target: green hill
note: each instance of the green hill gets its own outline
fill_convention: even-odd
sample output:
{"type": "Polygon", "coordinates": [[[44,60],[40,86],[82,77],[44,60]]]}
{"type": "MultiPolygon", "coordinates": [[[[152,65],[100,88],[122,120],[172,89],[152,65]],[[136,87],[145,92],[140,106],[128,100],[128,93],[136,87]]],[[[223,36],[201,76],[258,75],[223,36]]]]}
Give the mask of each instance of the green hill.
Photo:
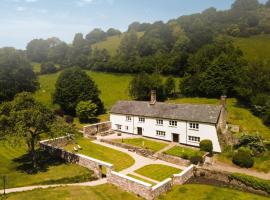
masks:
{"type": "MultiPolygon", "coordinates": [[[[124,36],[126,33],[123,34],[115,36],[108,37],[105,41],[99,42],[93,45],[93,48],[95,48],[95,47],[99,49],[107,49],[109,51],[110,55],[114,56],[115,55],[120,44],[121,40],[124,36]]],[[[142,37],[144,33],[145,32],[138,32],[137,34],[138,38],[142,37]]]]}
{"type": "Polygon", "coordinates": [[[250,37],[246,38],[235,38],[235,45],[239,47],[244,53],[245,56],[247,60],[251,61],[255,59],[257,59],[270,60],[270,35],[259,35],[250,37]]]}

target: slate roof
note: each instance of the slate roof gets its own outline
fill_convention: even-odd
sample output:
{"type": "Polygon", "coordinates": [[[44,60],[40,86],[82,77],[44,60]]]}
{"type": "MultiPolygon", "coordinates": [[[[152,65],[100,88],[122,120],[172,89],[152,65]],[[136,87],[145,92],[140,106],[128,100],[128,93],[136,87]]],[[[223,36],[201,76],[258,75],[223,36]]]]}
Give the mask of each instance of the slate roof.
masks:
{"type": "Polygon", "coordinates": [[[218,122],[219,117],[222,107],[221,105],[193,104],[173,104],[156,102],[154,105],[150,105],[149,102],[143,101],[118,101],[112,108],[110,112],[114,114],[132,115],[156,118],[172,119],[177,120],[196,122],[208,123],[215,124],[218,122]]]}

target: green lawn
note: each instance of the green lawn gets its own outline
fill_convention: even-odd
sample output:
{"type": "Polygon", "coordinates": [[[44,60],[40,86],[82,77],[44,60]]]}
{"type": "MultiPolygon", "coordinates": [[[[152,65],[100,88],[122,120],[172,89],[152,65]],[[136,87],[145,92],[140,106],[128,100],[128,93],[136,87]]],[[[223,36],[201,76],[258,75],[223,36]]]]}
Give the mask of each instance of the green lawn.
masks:
{"type": "Polygon", "coordinates": [[[175,146],[165,152],[167,154],[183,158],[184,159],[189,159],[194,156],[199,155],[199,156],[203,156],[205,152],[200,151],[195,149],[184,147],[179,146],[175,146]]]}
{"type": "Polygon", "coordinates": [[[140,177],[136,176],[132,174],[128,174],[127,176],[131,177],[144,182],[147,183],[152,184],[150,185],[155,185],[155,183],[144,179],[140,177]]]}
{"type": "Polygon", "coordinates": [[[181,172],[181,170],[170,166],[157,164],[150,164],[152,165],[147,165],[141,168],[136,170],[135,173],[139,174],[146,177],[153,179],[153,180],[162,181],[167,178],[172,178],[170,177],[174,174],[177,174],[181,172]]]}
{"type": "Polygon", "coordinates": [[[129,139],[115,139],[115,141],[120,142],[121,142],[135,146],[143,148],[152,150],[152,151],[156,152],[164,148],[169,144],[161,142],[160,142],[147,139],[141,138],[133,138],[129,139]]]}
{"type": "Polygon", "coordinates": [[[254,36],[245,38],[235,38],[234,41],[235,41],[235,45],[239,47],[244,53],[246,59],[250,61],[254,60],[255,59],[266,60],[270,60],[270,35],[256,35],[258,36],[254,36]]]}
{"type": "MultiPolygon", "coordinates": [[[[48,184],[87,181],[91,180],[91,176],[92,172],[87,169],[74,164],[66,164],[58,159],[52,159],[51,160],[49,156],[44,159],[43,164],[43,169],[36,174],[30,174],[26,172],[31,162],[26,155],[26,146],[22,143],[18,146],[13,146],[10,142],[4,141],[0,141],[0,176],[6,175],[7,179],[7,188],[26,186],[31,185],[48,184]]],[[[2,182],[0,182],[0,189],[3,187],[2,182]]]]}
{"type": "MultiPolygon", "coordinates": [[[[132,157],[127,154],[110,148],[100,145],[94,143],[90,140],[85,138],[79,138],[78,137],[77,142],[82,148],[78,153],[95,158],[109,163],[113,164],[116,171],[120,171],[129,167],[133,165],[135,161],[132,157]]],[[[66,145],[65,149],[70,151],[74,151],[73,150],[74,145],[71,144],[67,146],[66,145]]]]}
{"type": "MultiPolygon", "coordinates": [[[[118,36],[113,36],[109,37],[104,41],[97,43],[93,45],[93,48],[95,48],[95,47],[99,49],[107,49],[109,53],[111,56],[115,56],[117,52],[117,50],[119,47],[121,41],[125,34],[125,33],[118,36]]],[[[137,32],[137,34],[138,38],[142,37],[144,33],[145,32],[137,32]]]]}
{"type": "Polygon", "coordinates": [[[158,198],[160,200],[269,200],[269,198],[261,196],[232,189],[219,187],[207,185],[193,184],[187,184],[179,186],[174,186],[172,190],[168,193],[158,198]]]}
{"type": "Polygon", "coordinates": [[[143,200],[137,196],[130,193],[124,191],[115,186],[107,184],[103,185],[93,187],[79,186],[60,187],[54,188],[42,189],[38,189],[30,191],[18,193],[9,194],[7,200],[72,200],[70,199],[77,200],[132,200],[143,200]]]}

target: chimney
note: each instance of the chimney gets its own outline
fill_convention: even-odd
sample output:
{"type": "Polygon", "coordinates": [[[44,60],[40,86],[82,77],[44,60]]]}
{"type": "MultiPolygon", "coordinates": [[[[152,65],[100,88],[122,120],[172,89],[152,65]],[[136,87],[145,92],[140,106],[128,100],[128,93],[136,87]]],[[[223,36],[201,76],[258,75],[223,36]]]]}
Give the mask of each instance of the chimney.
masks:
{"type": "Polygon", "coordinates": [[[151,94],[150,105],[154,105],[156,102],[156,90],[151,90],[151,94]]]}
{"type": "Polygon", "coordinates": [[[224,107],[222,108],[226,108],[226,100],[227,96],[226,95],[222,95],[220,99],[220,105],[221,105],[224,107]]]}

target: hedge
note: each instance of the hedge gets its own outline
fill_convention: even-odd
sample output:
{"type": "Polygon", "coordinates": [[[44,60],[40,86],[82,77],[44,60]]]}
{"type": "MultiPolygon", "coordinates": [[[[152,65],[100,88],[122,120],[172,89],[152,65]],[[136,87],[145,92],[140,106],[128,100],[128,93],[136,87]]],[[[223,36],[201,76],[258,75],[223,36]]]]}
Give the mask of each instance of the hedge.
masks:
{"type": "Polygon", "coordinates": [[[270,193],[270,180],[266,180],[251,176],[250,176],[243,174],[236,173],[232,173],[230,176],[230,177],[239,181],[246,185],[251,187],[255,189],[261,190],[267,192],[269,195],[270,193]]]}

